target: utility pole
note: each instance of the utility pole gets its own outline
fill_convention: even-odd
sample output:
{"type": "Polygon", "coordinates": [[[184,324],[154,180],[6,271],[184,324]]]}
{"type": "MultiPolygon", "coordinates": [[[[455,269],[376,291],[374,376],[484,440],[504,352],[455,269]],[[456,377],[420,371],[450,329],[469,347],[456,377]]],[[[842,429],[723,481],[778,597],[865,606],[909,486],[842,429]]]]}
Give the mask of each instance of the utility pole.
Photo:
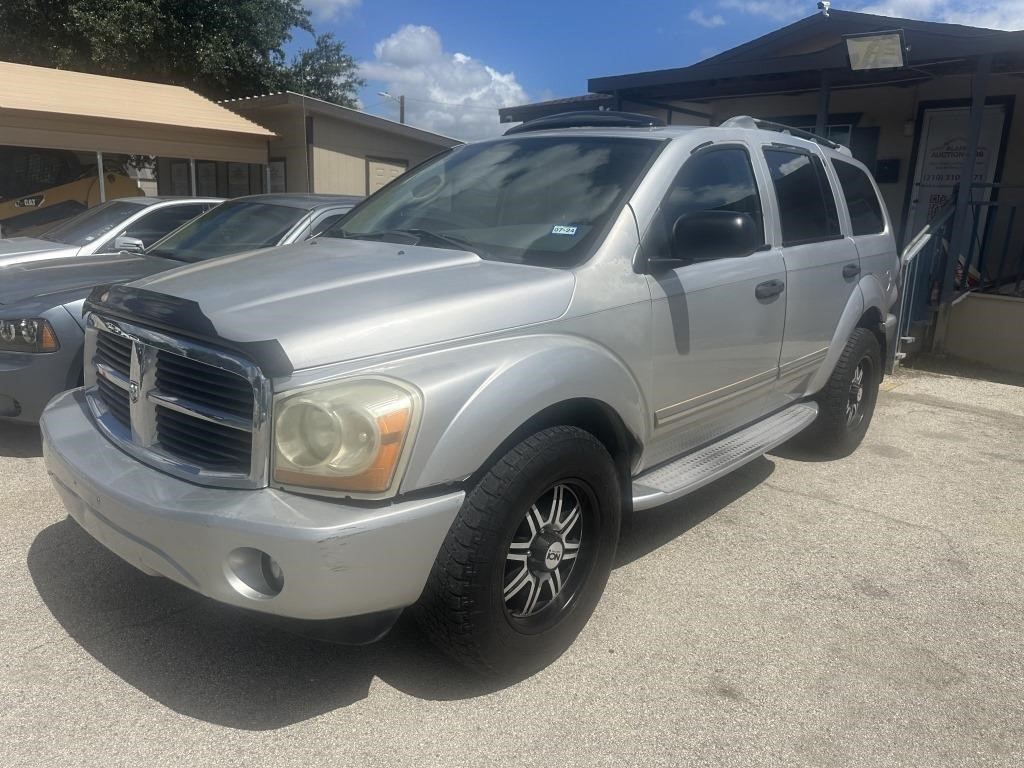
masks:
{"type": "Polygon", "coordinates": [[[386,91],[378,92],[378,95],[398,102],[399,106],[399,121],[401,124],[405,124],[405,94],[397,96],[397,97],[386,91]]]}

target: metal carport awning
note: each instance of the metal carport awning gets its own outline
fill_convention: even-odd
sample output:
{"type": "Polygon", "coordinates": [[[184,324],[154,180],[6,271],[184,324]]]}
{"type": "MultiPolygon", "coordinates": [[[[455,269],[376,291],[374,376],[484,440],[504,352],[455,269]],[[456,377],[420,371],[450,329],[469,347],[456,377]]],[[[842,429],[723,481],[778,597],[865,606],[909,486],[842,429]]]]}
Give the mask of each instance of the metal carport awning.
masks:
{"type": "Polygon", "coordinates": [[[276,134],[185,88],[176,86],[10,63],[0,61],[0,144],[103,153],[135,154],[267,165],[268,143],[276,134]]]}

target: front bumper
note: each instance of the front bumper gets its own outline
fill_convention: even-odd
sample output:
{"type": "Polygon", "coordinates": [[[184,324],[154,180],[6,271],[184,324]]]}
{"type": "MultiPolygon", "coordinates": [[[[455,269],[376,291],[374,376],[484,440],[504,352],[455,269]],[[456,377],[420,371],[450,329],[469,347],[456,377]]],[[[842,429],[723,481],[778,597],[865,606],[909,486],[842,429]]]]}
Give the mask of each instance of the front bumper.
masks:
{"type": "Polygon", "coordinates": [[[123,453],[96,431],[82,389],[63,393],[50,403],[41,420],[46,467],[70,515],[91,535],[124,560],[146,572],[160,574],[213,599],[241,607],[292,618],[333,619],[402,608],[417,601],[445,536],[463,501],[463,491],[371,508],[301,496],[273,489],[241,490],[200,487],[158,472],[123,453]],[[273,597],[262,596],[241,585],[231,563],[239,550],[266,552],[279,563],[284,576],[283,589],[273,597]]]}

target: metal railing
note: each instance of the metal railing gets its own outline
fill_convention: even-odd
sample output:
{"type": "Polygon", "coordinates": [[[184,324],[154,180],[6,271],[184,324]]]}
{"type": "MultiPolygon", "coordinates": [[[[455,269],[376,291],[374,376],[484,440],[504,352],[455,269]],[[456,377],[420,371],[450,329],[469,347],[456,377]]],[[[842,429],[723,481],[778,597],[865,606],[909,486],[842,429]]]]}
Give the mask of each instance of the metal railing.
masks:
{"type": "MultiPolygon", "coordinates": [[[[900,292],[897,341],[889,355],[888,365],[892,371],[907,355],[907,349],[914,343],[918,349],[929,349],[939,311],[944,303],[953,303],[968,292],[993,293],[1024,298],[1024,214],[1017,209],[1024,207],[1024,184],[994,184],[975,182],[971,188],[971,198],[963,225],[970,228],[970,237],[966,241],[965,253],[952,254],[957,189],[950,185],[917,185],[918,195],[925,197],[924,190],[948,190],[948,195],[942,197],[942,206],[928,223],[906,245],[901,255],[900,292]],[[943,285],[952,287],[952,292],[944,294],[943,285]]],[[[928,193],[934,200],[938,195],[928,193]]]]}
{"type": "MultiPolygon", "coordinates": [[[[954,263],[947,266],[954,271],[951,283],[956,294],[970,291],[1007,293],[1020,296],[1024,287],[1024,214],[1017,211],[1024,206],[1024,184],[1013,184],[975,182],[971,186],[966,225],[971,228],[966,253],[958,254],[954,263]]],[[[921,197],[924,190],[948,190],[948,202],[943,212],[956,202],[956,187],[951,185],[916,185],[917,195],[921,197]]]]}
{"type": "Polygon", "coordinates": [[[972,188],[972,198],[976,190],[982,191],[991,189],[993,200],[970,200],[971,230],[969,256],[960,268],[957,283],[961,291],[970,290],[1005,293],[1021,296],[1024,285],[1024,227],[1024,214],[1019,214],[1017,210],[1024,206],[1024,185],[992,184],[974,184],[972,188]]]}
{"type": "Polygon", "coordinates": [[[916,236],[905,247],[900,258],[900,293],[896,344],[890,352],[889,367],[892,371],[906,356],[905,347],[916,342],[914,326],[919,324],[923,329],[930,327],[938,305],[942,278],[950,267],[949,250],[952,224],[955,211],[955,200],[950,200],[916,236]]]}

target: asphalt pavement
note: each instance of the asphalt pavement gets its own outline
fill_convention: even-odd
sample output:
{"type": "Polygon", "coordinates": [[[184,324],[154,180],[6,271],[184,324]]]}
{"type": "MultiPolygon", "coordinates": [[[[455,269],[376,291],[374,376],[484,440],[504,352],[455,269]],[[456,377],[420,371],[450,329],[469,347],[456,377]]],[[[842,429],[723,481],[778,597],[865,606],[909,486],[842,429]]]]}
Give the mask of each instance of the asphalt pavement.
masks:
{"type": "Polygon", "coordinates": [[[624,539],[605,596],[581,637],[561,659],[530,679],[492,682],[461,671],[428,645],[407,620],[379,644],[351,649],[297,636],[253,615],[221,606],[160,578],[145,576],[109,553],[67,518],[45,475],[37,431],[0,425],[0,766],[518,766],[916,766],[1020,766],[1024,761],[1024,387],[910,371],[886,382],[868,437],[856,454],[837,461],[812,461],[786,446],[674,505],[638,515],[624,539]]]}

